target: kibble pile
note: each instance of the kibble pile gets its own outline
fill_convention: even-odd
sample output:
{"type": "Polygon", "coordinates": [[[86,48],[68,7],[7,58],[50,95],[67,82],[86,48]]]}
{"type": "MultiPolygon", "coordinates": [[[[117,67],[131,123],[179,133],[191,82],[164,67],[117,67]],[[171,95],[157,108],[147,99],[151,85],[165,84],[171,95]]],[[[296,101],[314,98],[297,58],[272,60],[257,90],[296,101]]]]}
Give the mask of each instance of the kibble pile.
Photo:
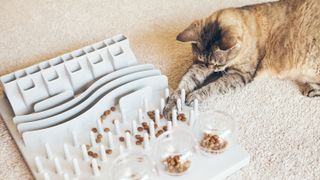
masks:
{"type": "Polygon", "coordinates": [[[217,135],[212,134],[204,133],[202,140],[200,141],[200,145],[201,149],[205,151],[205,152],[212,153],[219,153],[224,151],[227,145],[227,141],[221,138],[217,135]]]}
{"type": "Polygon", "coordinates": [[[183,155],[173,155],[175,156],[170,156],[166,158],[163,162],[166,168],[166,172],[167,170],[169,174],[180,174],[186,171],[187,171],[190,166],[191,162],[190,160],[184,160],[180,157],[183,155]]]}

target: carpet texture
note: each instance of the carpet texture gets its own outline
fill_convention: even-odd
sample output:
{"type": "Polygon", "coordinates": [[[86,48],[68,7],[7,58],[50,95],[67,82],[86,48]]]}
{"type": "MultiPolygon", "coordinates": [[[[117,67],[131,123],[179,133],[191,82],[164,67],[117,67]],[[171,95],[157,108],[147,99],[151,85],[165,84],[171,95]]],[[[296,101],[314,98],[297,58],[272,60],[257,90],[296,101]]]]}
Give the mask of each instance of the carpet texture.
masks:
{"type": "MultiPolygon", "coordinates": [[[[207,0],[196,1],[190,0],[175,1],[171,0],[139,0],[135,1],[123,0],[29,0],[1,1],[0,12],[0,75],[2,75],[57,56],[119,33],[125,34],[129,39],[134,52],[141,63],[152,63],[169,77],[171,87],[175,88],[182,75],[191,63],[191,55],[190,46],[175,41],[175,36],[194,20],[207,16],[217,9],[234,6],[239,6],[261,2],[263,0],[227,0],[223,1],[207,0]]],[[[251,163],[246,167],[228,178],[233,179],[320,179],[320,173],[320,107],[320,98],[309,99],[302,96],[293,84],[285,81],[261,79],[257,80],[240,90],[226,95],[211,98],[200,106],[204,109],[216,109],[226,111],[236,118],[238,127],[238,141],[247,149],[251,156],[251,163]]],[[[0,119],[0,179],[33,179],[7,129],[0,119]]]]}

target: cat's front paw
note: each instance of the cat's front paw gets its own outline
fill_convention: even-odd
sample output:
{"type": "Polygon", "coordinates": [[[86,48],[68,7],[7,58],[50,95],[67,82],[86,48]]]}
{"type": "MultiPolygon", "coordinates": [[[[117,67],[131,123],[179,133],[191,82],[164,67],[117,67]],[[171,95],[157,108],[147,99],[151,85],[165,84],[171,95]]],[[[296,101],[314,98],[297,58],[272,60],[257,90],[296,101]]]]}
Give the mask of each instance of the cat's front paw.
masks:
{"type": "Polygon", "coordinates": [[[163,117],[164,115],[165,119],[170,120],[172,116],[172,109],[176,108],[176,105],[174,104],[166,104],[166,105],[163,110],[163,117]]]}
{"type": "Polygon", "coordinates": [[[198,91],[194,91],[188,94],[186,98],[186,105],[191,106],[196,98],[200,103],[202,100],[202,98],[199,91],[197,90],[198,91]]]}
{"type": "Polygon", "coordinates": [[[168,120],[170,120],[171,119],[172,109],[176,108],[176,101],[179,97],[179,95],[180,95],[178,91],[173,92],[168,98],[167,97],[165,108],[164,106],[163,113],[164,117],[168,120]]]}

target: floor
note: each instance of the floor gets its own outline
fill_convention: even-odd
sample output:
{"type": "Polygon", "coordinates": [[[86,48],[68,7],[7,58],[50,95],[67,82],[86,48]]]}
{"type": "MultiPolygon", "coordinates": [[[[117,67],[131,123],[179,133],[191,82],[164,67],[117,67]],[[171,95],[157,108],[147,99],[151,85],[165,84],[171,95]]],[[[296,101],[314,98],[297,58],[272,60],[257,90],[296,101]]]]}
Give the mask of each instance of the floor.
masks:
{"type": "MultiPolygon", "coordinates": [[[[16,0],[7,1],[3,0],[0,7],[0,76],[8,73],[51,58],[119,33],[125,34],[129,39],[133,50],[141,63],[152,63],[170,78],[170,87],[175,88],[182,75],[191,62],[191,53],[189,45],[176,42],[174,37],[194,20],[207,16],[217,9],[234,6],[240,6],[260,2],[264,0],[228,0],[224,1],[204,0],[199,1],[189,0],[174,1],[166,0],[140,0],[136,1],[122,0],[80,0],[76,1],[68,0],[30,0],[26,1],[16,0]]],[[[201,107],[226,111],[236,118],[238,130],[237,136],[240,143],[247,149],[251,156],[251,163],[240,171],[228,178],[231,179],[320,179],[320,173],[320,110],[320,98],[309,99],[302,96],[291,82],[263,79],[255,81],[239,91],[222,96],[214,97],[205,102],[201,107]]],[[[0,119],[0,179],[33,179],[7,129],[0,119]]]]}

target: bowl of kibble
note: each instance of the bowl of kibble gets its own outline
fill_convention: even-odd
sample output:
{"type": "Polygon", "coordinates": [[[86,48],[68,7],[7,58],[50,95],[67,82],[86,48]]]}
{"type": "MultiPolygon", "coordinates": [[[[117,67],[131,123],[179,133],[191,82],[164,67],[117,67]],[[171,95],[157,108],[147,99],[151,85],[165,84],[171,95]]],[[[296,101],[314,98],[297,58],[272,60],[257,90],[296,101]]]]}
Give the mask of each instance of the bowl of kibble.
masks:
{"type": "Polygon", "coordinates": [[[198,146],[201,152],[205,155],[214,155],[225,152],[230,145],[230,143],[233,139],[233,135],[235,127],[235,122],[233,118],[228,114],[224,112],[220,111],[212,111],[208,112],[202,112],[199,117],[199,122],[198,142],[198,146]]]}
{"type": "Polygon", "coordinates": [[[133,151],[131,152],[127,152],[121,155],[114,160],[112,166],[111,170],[112,174],[112,180],[151,180],[155,179],[158,175],[158,170],[157,172],[156,166],[154,162],[149,155],[142,152],[137,151],[133,151]]]}
{"type": "Polygon", "coordinates": [[[174,127],[173,129],[164,133],[160,136],[155,144],[154,151],[154,155],[157,162],[157,165],[160,172],[166,174],[173,176],[179,176],[185,174],[190,168],[192,164],[193,154],[195,153],[197,142],[191,131],[188,127],[174,127]]]}

